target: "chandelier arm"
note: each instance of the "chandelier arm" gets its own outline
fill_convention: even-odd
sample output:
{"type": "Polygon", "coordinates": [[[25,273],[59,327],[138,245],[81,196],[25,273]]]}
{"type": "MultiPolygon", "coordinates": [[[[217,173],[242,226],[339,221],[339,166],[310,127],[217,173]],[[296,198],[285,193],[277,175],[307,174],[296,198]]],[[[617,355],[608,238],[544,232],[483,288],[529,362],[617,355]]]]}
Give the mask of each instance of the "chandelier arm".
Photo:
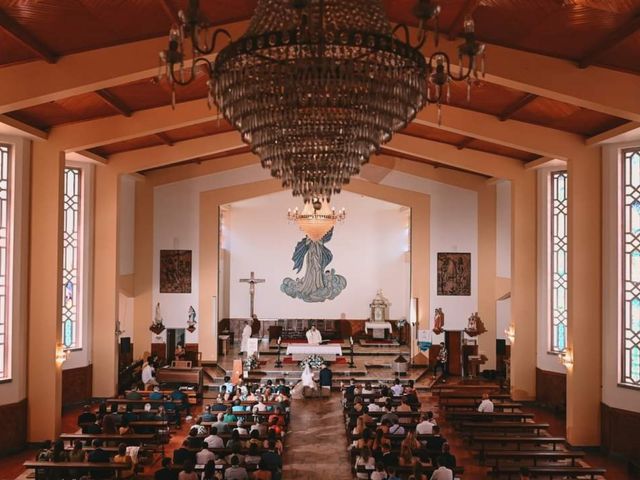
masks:
{"type": "Polygon", "coordinates": [[[467,56],[469,59],[469,64],[467,68],[465,74],[465,68],[463,67],[460,75],[454,75],[451,71],[451,63],[447,58],[447,73],[453,80],[458,82],[467,80],[471,76],[475,66],[475,56],[467,56]]]}
{"type": "MultiPolygon", "coordinates": [[[[226,36],[230,43],[232,41],[232,35],[225,29],[219,28],[212,32],[210,46],[207,47],[207,44],[201,47],[199,40],[199,34],[200,30],[197,26],[191,30],[191,41],[193,49],[201,55],[208,55],[214,52],[216,48],[217,41],[220,34],[226,36]]],[[[206,34],[208,30],[208,27],[204,29],[206,34]]]]}
{"type": "MultiPolygon", "coordinates": [[[[185,86],[189,84],[194,80],[196,75],[195,71],[198,64],[203,64],[207,70],[210,77],[212,74],[212,67],[210,62],[206,58],[202,57],[197,57],[192,63],[189,69],[189,75],[186,79],[182,80],[176,76],[175,63],[170,64],[169,72],[171,83],[173,83],[181,86],[185,86]]],[[[183,68],[179,70],[185,70],[183,68]]]]}

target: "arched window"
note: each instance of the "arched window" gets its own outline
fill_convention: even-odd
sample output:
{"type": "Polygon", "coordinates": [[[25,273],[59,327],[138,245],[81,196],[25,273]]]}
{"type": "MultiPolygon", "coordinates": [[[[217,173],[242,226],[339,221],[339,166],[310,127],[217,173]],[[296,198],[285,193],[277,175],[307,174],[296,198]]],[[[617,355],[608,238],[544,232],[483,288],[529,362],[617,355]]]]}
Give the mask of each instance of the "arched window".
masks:
{"type": "Polygon", "coordinates": [[[622,193],[623,223],[622,250],[623,298],[621,338],[622,356],[621,383],[640,387],[640,148],[622,150],[622,193]]]}
{"type": "Polygon", "coordinates": [[[557,353],[564,352],[567,346],[568,302],[568,238],[567,233],[568,221],[568,176],[566,171],[551,172],[550,179],[551,184],[550,229],[550,274],[551,278],[550,307],[550,321],[551,325],[550,334],[550,351],[557,353]]]}

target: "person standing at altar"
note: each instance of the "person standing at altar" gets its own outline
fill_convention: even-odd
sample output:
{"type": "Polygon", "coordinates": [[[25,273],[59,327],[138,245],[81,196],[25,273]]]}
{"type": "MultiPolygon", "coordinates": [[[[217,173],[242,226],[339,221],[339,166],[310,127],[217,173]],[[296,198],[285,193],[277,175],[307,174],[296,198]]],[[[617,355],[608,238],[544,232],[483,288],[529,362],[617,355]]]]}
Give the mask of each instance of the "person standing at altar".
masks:
{"type": "Polygon", "coordinates": [[[240,353],[246,353],[248,350],[248,343],[249,339],[252,335],[252,329],[248,321],[245,321],[244,327],[242,331],[241,338],[241,344],[240,353]]]}
{"type": "Polygon", "coordinates": [[[310,329],[306,332],[306,336],[307,340],[310,345],[320,345],[322,342],[322,336],[319,330],[317,330],[316,326],[312,325],[310,329]]]}

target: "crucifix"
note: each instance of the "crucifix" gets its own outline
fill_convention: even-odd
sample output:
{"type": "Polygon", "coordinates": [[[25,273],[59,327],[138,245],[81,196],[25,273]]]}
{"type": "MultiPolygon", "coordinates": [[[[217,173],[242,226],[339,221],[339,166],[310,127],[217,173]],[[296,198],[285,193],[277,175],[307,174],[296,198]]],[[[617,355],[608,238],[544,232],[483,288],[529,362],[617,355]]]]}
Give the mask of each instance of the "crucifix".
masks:
{"type": "Polygon", "coordinates": [[[261,279],[255,278],[254,272],[250,272],[250,278],[240,279],[239,281],[242,283],[249,283],[250,301],[250,316],[253,317],[254,313],[255,286],[255,284],[260,283],[264,283],[266,279],[261,279]]]}

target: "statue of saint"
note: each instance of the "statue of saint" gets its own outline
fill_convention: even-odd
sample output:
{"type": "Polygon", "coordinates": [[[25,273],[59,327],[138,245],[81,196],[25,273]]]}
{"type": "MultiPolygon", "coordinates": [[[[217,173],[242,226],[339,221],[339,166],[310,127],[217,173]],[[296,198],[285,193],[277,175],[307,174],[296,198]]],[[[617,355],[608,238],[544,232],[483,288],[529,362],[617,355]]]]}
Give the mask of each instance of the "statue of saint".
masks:
{"type": "Polygon", "coordinates": [[[435,310],[434,325],[433,331],[435,334],[439,334],[443,332],[444,331],[444,327],[445,317],[443,312],[441,308],[436,308],[435,310]]]}
{"type": "Polygon", "coordinates": [[[467,328],[464,330],[469,336],[474,337],[486,332],[487,331],[482,321],[477,312],[474,312],[469,318],[467,328]]]}
{"type": "Polygon", "coordinates": [[[158,302],[155,309],[155,313],[154,318],[152,324],[149,329],[149,330],[158,335],[166,329],[163,324],[163,320],[160,309],[160,303],[158,302]]]}
{"type": "Polygon", "coordinates": [[[192,333],[196,330],[196,312],[192,305],[190,306],[188,311],[187,330],[192,333]]]}

